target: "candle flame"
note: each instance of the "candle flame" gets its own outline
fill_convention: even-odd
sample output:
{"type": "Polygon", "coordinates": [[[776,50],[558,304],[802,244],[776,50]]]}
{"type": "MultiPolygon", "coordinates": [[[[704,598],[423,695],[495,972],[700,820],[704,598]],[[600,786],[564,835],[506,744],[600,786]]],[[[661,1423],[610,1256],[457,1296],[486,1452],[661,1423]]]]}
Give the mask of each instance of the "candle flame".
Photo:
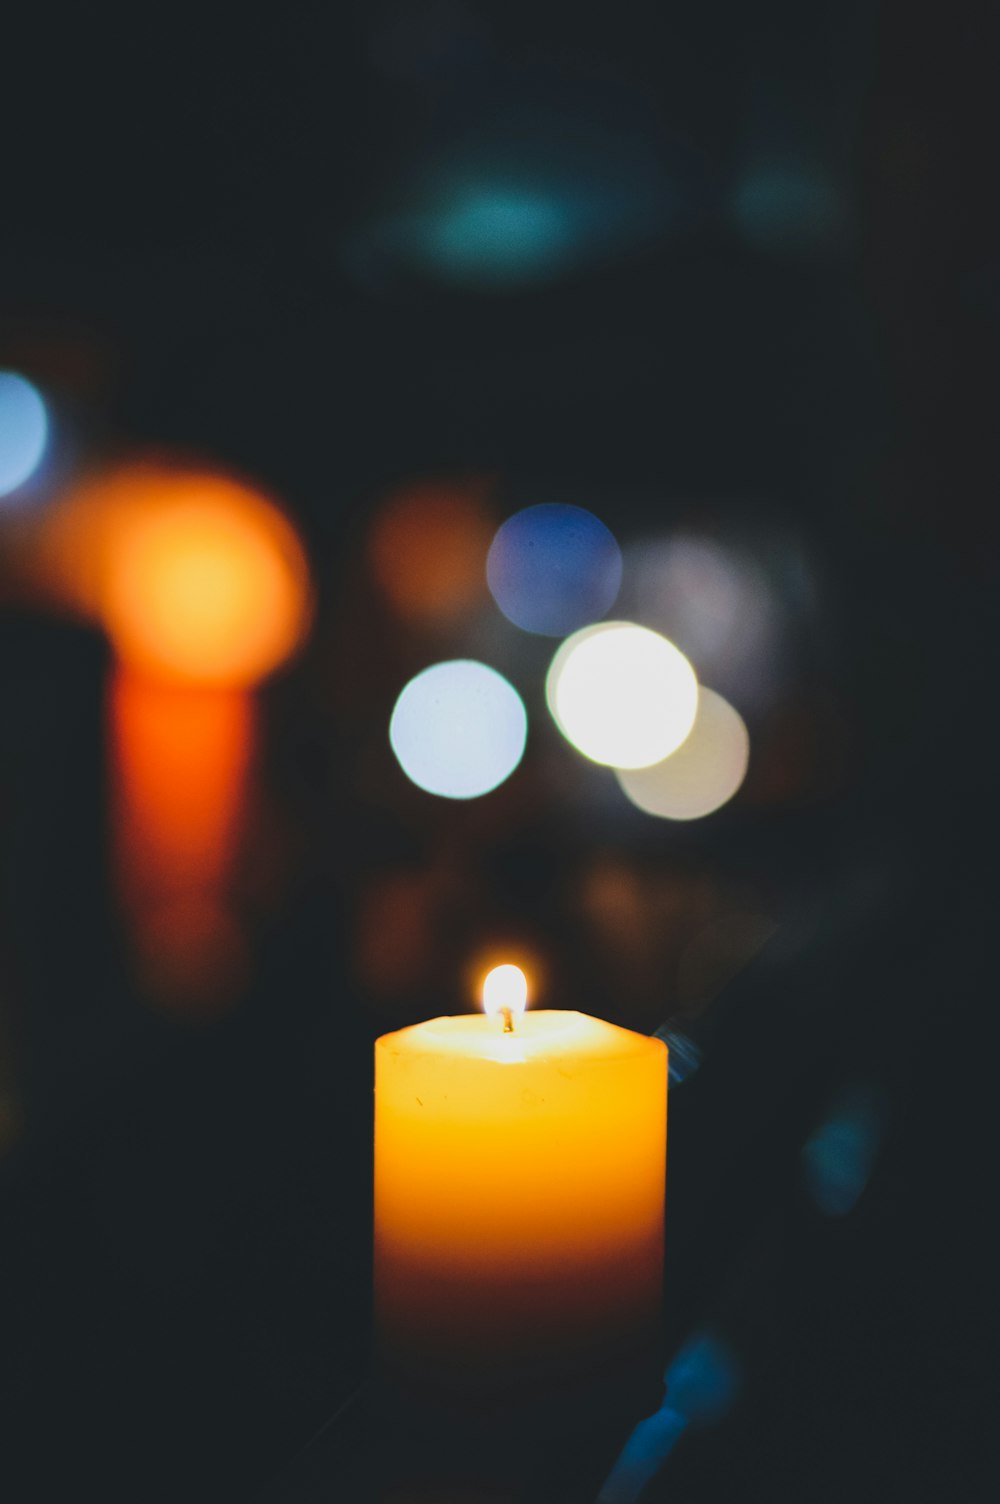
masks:
{"type": "Polygon", "coordinates": [[[487,975],[484,981],[482,991],[483,1007],[488,1016],[502,1015],[508,1021],[526,1009],[528,988],[526,976],[519,966],[508,963],[493,968],[487,975]]]}

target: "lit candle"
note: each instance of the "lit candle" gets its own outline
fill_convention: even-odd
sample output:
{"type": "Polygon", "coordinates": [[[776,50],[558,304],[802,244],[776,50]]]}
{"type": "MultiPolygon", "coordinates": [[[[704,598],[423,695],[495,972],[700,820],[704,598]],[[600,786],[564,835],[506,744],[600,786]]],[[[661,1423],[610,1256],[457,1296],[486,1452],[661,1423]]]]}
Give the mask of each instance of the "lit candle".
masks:
{"type": "Polygon", "coordinates": [[[484,988],[484,1014],[440,1018],[381,1037],[376,1044],[375,1167],[375,1292],[377,1329],[383,1365],[414,1392],[442,1391],[488,1405],[593,1391],[595,1380],[616,1386],[657,1343],[662,1277],[668,1051],[661,1042],[576,1012],[524,1011],[527,983],[516,966],[492,971],[484,988]]]}

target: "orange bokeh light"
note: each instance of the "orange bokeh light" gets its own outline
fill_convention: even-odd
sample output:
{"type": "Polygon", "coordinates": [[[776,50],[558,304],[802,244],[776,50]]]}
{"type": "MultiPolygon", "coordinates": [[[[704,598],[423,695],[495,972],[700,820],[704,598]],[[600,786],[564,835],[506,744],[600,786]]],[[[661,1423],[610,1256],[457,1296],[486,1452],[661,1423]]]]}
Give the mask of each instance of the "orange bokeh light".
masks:
{"type": "Polygon", "coordinates": [[[385,503],[374,521],[369,541],[371,568],[380,588],[401,617],[426,624],[455,618],[485,597],[485,561],[496,525],[486,501],[488,488],[484,482],[451,482],[414,484],[398,492],[385,503]]]}
{"type": "Polygon", "coordinates": [[[310,598],[308,568],[302,547],[291,525],[269,501],[247,485],[226,475],[156,462],[129,464],[85,484],[54,517],[49,542],[50,569],[65,597],[102,621],[124,663],[160,679],[214,685],[249,686],[263,678],[295,651],[308,625],[310,598]]]}

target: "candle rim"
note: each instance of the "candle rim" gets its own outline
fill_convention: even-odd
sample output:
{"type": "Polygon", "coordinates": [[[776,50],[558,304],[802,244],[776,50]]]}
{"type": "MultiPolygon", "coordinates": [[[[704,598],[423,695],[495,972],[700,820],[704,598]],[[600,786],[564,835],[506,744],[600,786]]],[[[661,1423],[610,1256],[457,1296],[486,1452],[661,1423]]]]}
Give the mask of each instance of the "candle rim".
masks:
{"type": "Polygon", "coordinates": [[[375,1046],[394,1053],[445,1056],[502,1064],[558,1059],[563,1047],[572,1045],[571,1058],[586,1058],[588,1062],[617,1061],[635,1054],[648,1053],[650,1045],[667,1056],[667,1047],[662,1039],[641,1033],[576,1010],[532,1009],[518,1016],[514,1033],[503,1034],[497,1019],[478,1012],[439,1016],[381,1035],[375,1046]]]}

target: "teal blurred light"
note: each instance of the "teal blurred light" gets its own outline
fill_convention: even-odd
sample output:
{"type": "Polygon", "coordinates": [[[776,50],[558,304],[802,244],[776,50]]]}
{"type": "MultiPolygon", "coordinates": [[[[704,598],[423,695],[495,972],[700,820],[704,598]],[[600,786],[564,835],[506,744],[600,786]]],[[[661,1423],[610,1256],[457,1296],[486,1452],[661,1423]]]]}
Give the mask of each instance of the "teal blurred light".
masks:
{"type": "Polygon", "coordinates": [[[831,1217],[843,1217],[854,1208],[870,1179],[881,1137],[882,1121],[881,1100],[870,1087],[853,1087],[842,1094],[828,1117],[809,1138],[802,1150],[803,1169],[807,1190],[820,1211],[831,1217]]]}
{"type": "Polygon", "coordinates": [[[729,1344],[708,1330],[695,1334],[679,1351],[665,1373],[665,1397],[659,1410],[636,1426],[628,1438],[598,1496],[596,1504],[637,1504],[650,1480],[658,1474],[689,1426],[709,1426],[721,1420],[733,1405],[742,1382],[738,1359],[729,1344]]]}
{"type": "Polygon", "coordinates": [[[745,240],[764,252],[799,254],[837,248],[843,242],[847,228],[846,206],[842,195],[829,175],[816,165],[776,160],[754,166],[745,173],[737,185],[731,201],[731,210],[737,229],[745,240]]]}
{"type": "Polygon", "coordinates": [[[503,284],[542,280],[554,274],[571,254],[580,216],[579,209],[555,196],[529,187],[484,184],[459,187],[437,212],[418,218],[411,232],[414,252],[432,269],[456,281],[503,284]]]}
{"type": "Polygon", "coordinates": [[[590,89],[576,95],[561,90],[557,99],[467,103],[449,135],[419,148],[380,212],[356,234],[344,251],[351,273],[377,285],[402,271],[463,288],[503,291],[528,288],[653,243],[691,220],[690,168],[683,153],[667,151],[655,120],[612,91],[590,89]]]}

